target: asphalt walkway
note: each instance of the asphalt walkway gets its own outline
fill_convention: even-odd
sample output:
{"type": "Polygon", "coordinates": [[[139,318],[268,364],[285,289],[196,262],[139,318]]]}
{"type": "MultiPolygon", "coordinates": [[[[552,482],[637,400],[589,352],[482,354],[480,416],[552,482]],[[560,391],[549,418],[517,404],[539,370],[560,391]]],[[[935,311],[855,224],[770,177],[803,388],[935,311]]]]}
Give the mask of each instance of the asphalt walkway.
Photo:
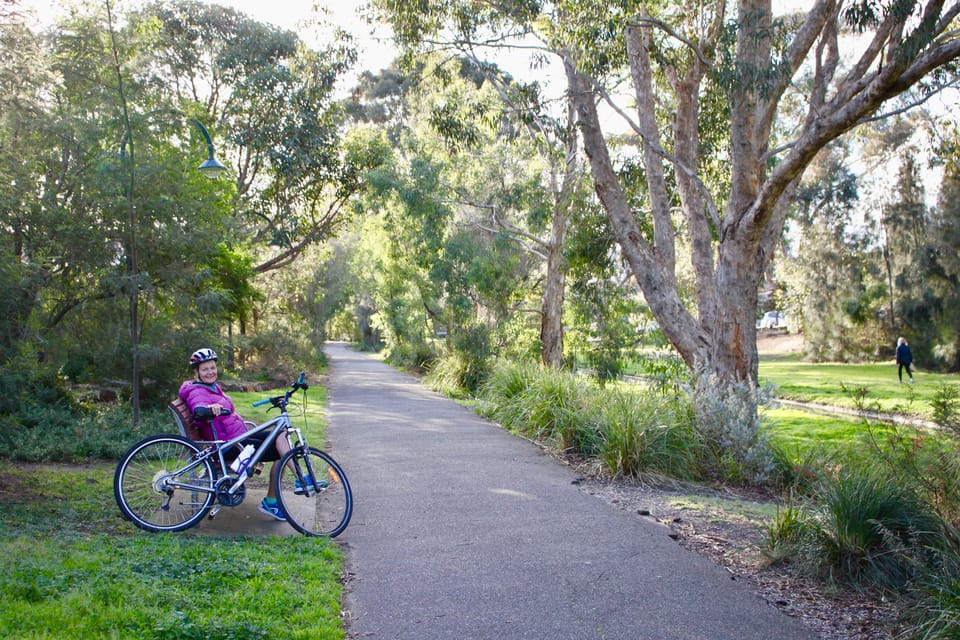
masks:
{"type": "Polygon", "coordinates": [[[624,512],[578,490],[575,473],[532,445],[419,384],[417,379],[339,343],[329,343],[325,350],[331,361],[328,394],[328,435],[332,454],[344,468],[354,490],[355,510],[349,527],[338,539],[344,546],[350,576],[344,606],[351,638],[394,640],[566,639],[645,640],[811,640],[815,635],[753,594],[747,585],[732,580],[730,574],[673,541],[661,524],[624,512]]]}

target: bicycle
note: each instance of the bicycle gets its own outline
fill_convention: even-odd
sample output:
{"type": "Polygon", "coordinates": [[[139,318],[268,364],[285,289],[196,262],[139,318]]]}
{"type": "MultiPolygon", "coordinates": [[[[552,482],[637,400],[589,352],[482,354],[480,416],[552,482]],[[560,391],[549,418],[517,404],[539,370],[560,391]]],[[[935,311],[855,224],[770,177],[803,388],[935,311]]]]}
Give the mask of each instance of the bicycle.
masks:
{"type": "Polygon", "coordinates": [[[194,526],[206,516],[212,518],[224,507],[234,507],[242,503],[246,494],[246,483],[256,472],[264,455],[280,436],[286,437],[291,449],[273,465],[278,502],[292,527],[305,535],[336,537],[347,527],[352,514],[353,499],[349,483],[339,464],[326,452],[309,446],[301,430],[292,424],[287,408],[291,395],[302,389],[305,406],[307,385],[303,372],[297,381],[284,394],[254,402],[253,407],[268,404],[281,411],[279,415],[230,440],[216,440],[199,444],[181,435],[157,435],[148,437],[133,445],[118,464],[114,479],[114,494],[121,512],[139,528],[152,532],[181,531],[194,526]],[[232,469],[228,464],[228,454],[250,435],[266,431],[270,432],[248,460],[232,469]]]}

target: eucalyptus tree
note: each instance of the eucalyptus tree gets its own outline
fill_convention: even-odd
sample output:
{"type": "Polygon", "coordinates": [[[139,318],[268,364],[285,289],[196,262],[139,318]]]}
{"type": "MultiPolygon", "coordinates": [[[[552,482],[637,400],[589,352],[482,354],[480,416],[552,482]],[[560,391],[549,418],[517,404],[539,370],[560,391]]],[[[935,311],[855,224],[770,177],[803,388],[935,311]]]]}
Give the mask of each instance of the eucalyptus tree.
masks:
{"type": "Polygon", "coordinates": [[[849,2],[818,0],[807,11],[776,19],[771,0],[739,0],[735,2],[632,2],[572,1],[502,4],[449,1],[412,4],[383,0],[375,3],[385,11],[402,43],[417,49],[437,40],[503,45],[505,38],[518,35],[535,41],[561,61],[596,188],[624,254],[651,309],[668,339],[694,371],[727,382],[757,380],[756,322],[757,288],[779,241],[791,198],[806,167],[826,145],[870,118],[881,117],[898,97],[912,90],[931,91],[955,76],[953,65],[960,53],[957,24],[960,2],[927,1],[849,2]],[[642,172],[618,171],[620,157],[600,118],[601,104],[621,115],[634,138],[642,172]],[[691,247],[690,260],[695,277],[695,305],[685,306],[678,287],[677,240],[682,238],[691,247]],[[802,118],[789,122],[781,119],[784,100],[798,90],[808,109],[802,118]],[[636,180],[646,182],[646,201],[638,208],[627,196],[636,180]],[[855,33],[866,45],[853,55],[845,52],[843,35],[855,33]],[[630,108],[618,99],[618,91],[629,95],[630,108]]]}
{"type": "Polygon", "coordinates": [[[440,64],[417,60],[405,74],[393,67],[378,74],[367,73],[362,76],[351,111],[361,120],[381,123],[389,128],[391,139],[399,140],[404,120],[409,117],[409,105],[402,97],[411,95],[425,74],[448,78],[454,75],[468,79],[477,89],[454,102],[449,100],[431,115],[430,124],[453,153],[500,157],[503,170],[517,176],[512,185],[494,176],[472,192],[464,184],[457,188],[457,196],[463,205],[470,205],[483,215],[476,225],[494,234],[504,233],[543,265],[538,287],[542,291],[537,314],[539,321],[540,358],[549,366],[560,367],[563,361],[563,311],[565,290],[564,239],[566,232],[569,202],[584,185],[575,129],[570,125],[570,110],[558,118],[546,111],[542,89],[537,82],[521,83],[497,66],[484,63],[467,47],[438,57],[440,64]],[[495,92],[502,104],[492,105],[477,97],[484,87],[495,92]],[[489,141],[478,147],[484,131],[497,135],[500,148],[491,151],[489,141]],[[496,194],[488,187],[500,183],[503,188],[496,194]],[[506,167],[518,159],[521,164],[506,167]]]}
{"type": "Polygon", "coordinates": [[[307,248],[328,238],[352,212],[347,203],[362,187],[363,172],[382,161],[382,149],[365,137],[342,135],[343,112],[334,91],[336,81],[355,59],[347,38],[336,38],[330,46],[312,50],[295,33],[256,21],[231,9],[199,2],[152,3],[127,16],[128,21],[118,39],[125,54],[119,75],[133,85],[148,88],[148,101],[135,106],[161,142],[179,139],[165,124],[186,114],[204,120],[217,138],[219,156],[230,160],[233,181],[229,188],[221,189],[215,233],[209,233],[189,215],[181,219],[197,240],[187,270],[202,287],[191,303],[211,326],[225,326],[232,355],[234,323],[242,335],[272,307],[257,308],[264,296],[253,284],[257,275],[292,266],[307,248]]]}
{"type": "Polygon", "coordinates": [[[958,312],[960,275],[957,258],[958,242],[958,179],[955,140],[950,140],[926,160],[931,164],[944,166],[936,207],[928,206],[925,196],[926,188],[933,186],[921,176],[921,164],[916,153],[904,152],[892,197],[883,209],[884,262],[891,285],[890,305],[894,312],[896,334],[888,335],[890,345],[897,334],[909,338],[917,362],[922,367],[956,372],[960,366],[960,316],[958,312]]]}
{"type": "MultiPolygon", "coordinates": [[[[928,255],[935,258],[937,268],[930,269],[927,277],[933,300],[937,301],[935,324],[932,334],[916,337],[924,341],[934,363],[944,369],[954,372],[960,371],[960,164],[960,159],[954,152],[946,166],[937,206],[933,212],[932,235],[938,242],[928,255]]],[[[955,140],[960,138],[954,131],[955,140]]]]}
{"type": "Polygon", "coordinates": [[[456,57],[428,60],[402,77],[393,68],[363,77],[350,110],[359,119],[380,125],[395,144],[394,160],[389,169],[379,172],[366,208],[380,212],[387,234],[389,250],[383,258],[383,273],[377,293],[379,318],[389,350],[394,353],[427,354],[434,331],[445,332],[447,345],[461,355],[482,360],[479,351],[519,344],[524,340],[502,338],[508,330],[530,324],[521,316],[533,317],[526,285],[540,258],[532,258],[515,231],[508,233],[499,221],[507,220],[527,229],[542,225],[541,163],[515,151],[515,135],[497,136],[511,127],[500,100],[485,76],[466,60],[456,57]],[[412,297],[400,291],[416,291],[412,297]]]}
{"type": "Polygon", "coordinates": [[[504,258],[504,241],[509,240],[526,255],[523,271],[531,273],[532,292],[539,296],[539,308],[533,312],[525,301],[517,301],[517,311],[536,314],[540,358],[547,367],[561,367],[564,358],[563,315],[566,284],[564,245],[571,202],[583,188],[582,167],[578,162],[577,137],[566,119],[552,119],[539,104],[543,97],[536,83],[521,85],[499,69],[479,64],[474,56],[454,58],[454,62],[474,71],[477,89],[457,99],[453,108],[449,101],[431,115],[431,125],[453,151],[459,177],[453,187],[458,206],[474,210],[470,220],[473,226],[490,234],[490,248],[504,258]]]}
{"type": "Polygon", "coordinates": [[[776,261],[777,280],[785,284],[784,305],[788,314],[802,329],[807,356],[817,361],[842,361],[876,355],[879,337],[886,333],[881,323],[886,292],[876,243],[868,229],[857,217],[862,207],[859,181],[850,164],[853,160],[848,146],[837,143],[820,153],[807,171],[794,197],[791,232],[796,244],[776,261]]]}
{"type": "Polygon", "coordinates": [[[173,104],[194,105],[212,118],[213,124],[230,143],[224,151],[231,160],[236,194],[237,230],[258,248],[257,274],[290,265],[305,248],[329,236],[350,213],[346,202],[362,188],[364,172],[382,161],[381,149],[365,146],[366,138],[342,138],[343,109],[334,91],[336,81],[353,63],[356,55],[346,35],[338,34],[329,46],[311,50],[295,33],[255,21],[229,8],[188,0],[151,3],[132,19],[132,29],[154,29],[155,39],[151,64],[137,73],[144,81],[159,86],[173,104]]]}
{"type": "MultiPolygon", "coordinates": [[[[894,188],[888,201],[883,204],[879,222],[882,230],[881,247],[889,291],[890,320],[894,329],[902,332],[902,322],[898,317],[906,307],[914,307],[912,301],[923,278],[923,274],[918,272],[917,268],[928,245],[928,226],[929,218],[925,200],[925,190],[920,179],[918,163],[914,158],[915,149],[908,148],[903,150],[894,188]]],[[[920,319],[914,312],[914,325],[920,319]]]]}
{"type": "Polygon", "coordinates": [[[629,268],[624,262],[616,244],[609,222],[596,199],[581,198],[571,207],[570,230],[564,249],[571,283],[568,308],[565,314],[570,328],[568,341],[573,352],[585,356],[586,362],[601,383],[618,378],[629,361],[635,361],[639,344],[638,328],[646,314],[630,276],[629,268]]]}
{"type": "Polygon", "coordinates": [[[492,225],[510,235],[543,263],[542,293],[539,315],[539,332],[541,359],[546,366],[558,368],[564,363],[564,329],[563,322],[567,269],[564,251],[571,206],[584,188],[582,177],[584,169],[581,162],[572,101],[564,99],[565,107],[556,117],[549,112],[543,87],[537,81],[522,83],[494,66],[482,62],[471,46],[458,47],[483,75],[483,79],[495,88],[512,123],[512,153],[527,158],[537,157],[544,167],[530,184],[533,202],[526,205],[525,225],[513,222],[494,206],[490,208],[492,225]]]}
{"type": "Polygon", "coordinates": [[[18,346],[27,339],[27,322],[37,301],[36,293],[44,278],[43,266],[24,259],[32,241],[40,241],[30,232],[36,225],[40,204],[35,182],[43,156],[32,153],[24,153],[26,149],[40,148],[43,143],[42,126],[43,101],[42,95],[48,79],[43,69],[44,53],[38,40],[22,23],[11,21],[0,25],[0,55],[7,63],[0,67],[0,82],[6,88],[0,95],[0,181],[4,186],[0,193],[0,223],[4,232],[0,241],[0,289],[3,303],[0,308],[0,356],[5,360],[14,354],[18,346]]]}

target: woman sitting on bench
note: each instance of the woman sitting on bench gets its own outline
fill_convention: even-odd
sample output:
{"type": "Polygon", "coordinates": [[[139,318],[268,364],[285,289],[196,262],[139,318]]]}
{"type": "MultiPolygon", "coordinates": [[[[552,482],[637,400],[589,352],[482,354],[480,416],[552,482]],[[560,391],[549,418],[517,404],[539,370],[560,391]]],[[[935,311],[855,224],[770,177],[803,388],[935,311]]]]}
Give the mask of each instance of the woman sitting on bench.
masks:
{"type": "MultiPolygon", "coordinates": [[[[209,440],[229,440],[239,436],[246,432],[247,428],[242,418],[236,413],[231,398],[225,394],[218,382],[217,354],[211,348],[201,348],[193,353],[190,358],[190,366],[195,372],[195,379],[184,381],[178,394],[190,409],[204,439],[209,440]]],[[[285,520],[286,516],[281,509],[276,499],[276,490],[274,474],[270,472],[268,492],[258,507],[260,511],[278,520],[285,520]]],[[[275,451],[266,452],[263,461],[276,461],[289,450],[289,445],[285,438],[277,438],[275,451]]],[[[244,445],[251,444],[256,447],[260,446],[267,434],[259,432],[240,442],[244,445]]]]}

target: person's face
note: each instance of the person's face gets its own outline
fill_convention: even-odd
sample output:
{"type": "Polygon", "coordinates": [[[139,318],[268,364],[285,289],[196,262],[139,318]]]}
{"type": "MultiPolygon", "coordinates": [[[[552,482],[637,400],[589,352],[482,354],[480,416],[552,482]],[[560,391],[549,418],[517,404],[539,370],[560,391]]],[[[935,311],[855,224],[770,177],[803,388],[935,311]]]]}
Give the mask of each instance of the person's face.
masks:
{"type": "Polygon", "coordinates": [[[206,384],[213,384],[217,379],[218,373],[216,361],[211,360],[200,364],[198,368],[198,377],[200,381],[206,384]]]}

